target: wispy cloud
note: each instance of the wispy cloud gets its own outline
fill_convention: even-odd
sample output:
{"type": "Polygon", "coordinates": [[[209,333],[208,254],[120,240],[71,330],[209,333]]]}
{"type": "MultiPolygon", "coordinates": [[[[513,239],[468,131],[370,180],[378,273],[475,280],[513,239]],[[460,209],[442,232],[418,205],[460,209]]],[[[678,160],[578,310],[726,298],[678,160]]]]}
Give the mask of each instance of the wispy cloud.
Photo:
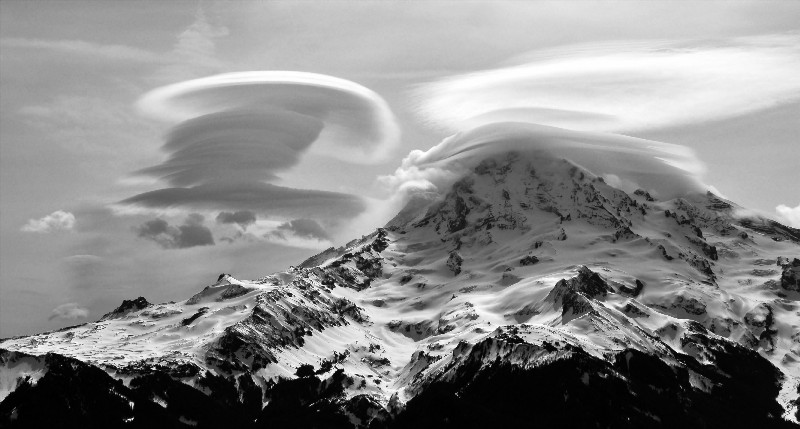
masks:
{"type": "Polygon", "coordinates": [[[6,49],[32,52],[41,51],[51,54],[60,54],[56,57],[61,61],[71,58],[77,58],[81,61],[94,63],[101,62],[113,65],[128,65],[135,64],[154,65],[152,76],[146,76],[147,80],[157,82],[171,82],[193,78],[221,71],[225,66],[224,62],[217,58],[216,45],[217,39],[228,35],[228,28],[211,23],[202,7],[195,14],[194,21],[176,36],[176,41],[170,50],[157,52],[130,45],[108,44],[96,41],[69,39],[50,39],[9,37],[0,39],[0,46],[6,49]]]}
{"type": "Polygon", "coordinates": [[[61,210],[58,210],[39,219],[30,219],[20,230],[24,232],[43,233],[48,233],[56,231],[63,231],[72,230],[76,221],[75,216],[69,212],[61,210]]]}
{"type": "Polygon", "coordinates": [[[137,115],[128,102],[91,95],[58,95],[46,102],[24,106],[18,111],[26,123],[40,130],[54,143],[71,150],[82,152],[113,154],[118,158],[122,154],[141,154],[141,142],[154,139],[157,135],[155,128],[151,122],[137,115]]]}
{"type": "Polygon", "coordinates": [[[199,7],[195,15],[194,21],[184,30],[179,34],[171,52],[164,55],[170,63],[158,69],[155,74],[153,80],[160,82],[173,82],[188,79],[219,72],[225,67],[225,63],[217,57],[216,40],[229,34],[227,27],[215,25],[210,22],[203,8],[199,7]]]}
{"type": "Polygon", "coordinates": [[[446,78],[423,86],[416,91],[422,118],[436,125],[458,130],[492,122],[509,121],[536,123],[578,130],[616,132],[671,127],[741,115],[800,99],[800,32],[777,35],[732,39],[719,42],[699,41],[655,41],[604,43],[561,47],[533,53],[517,60],[518,65],[446,78]]]}
{"type": "Polygon", "coordinates": [[[48,320],[52,320],[56,319],[61,320],[73,320],[87,318],[89,315],[89,311],[87,308],[81,307],[78,303],[73,302],[60,305],[52,310],[52,312],[48,320]]]}
{"type": "Polygon", "coordinates": [[[20,38],[1,38],[0,46],[11,49],[41,50],[82,56],[81,60],[109,60],[129,62],[160,63],[167,61],[167,57],[161,53],[157,53],[135,47],[123,45],[105,44],[81,40],[64,40],[20,38]]]}

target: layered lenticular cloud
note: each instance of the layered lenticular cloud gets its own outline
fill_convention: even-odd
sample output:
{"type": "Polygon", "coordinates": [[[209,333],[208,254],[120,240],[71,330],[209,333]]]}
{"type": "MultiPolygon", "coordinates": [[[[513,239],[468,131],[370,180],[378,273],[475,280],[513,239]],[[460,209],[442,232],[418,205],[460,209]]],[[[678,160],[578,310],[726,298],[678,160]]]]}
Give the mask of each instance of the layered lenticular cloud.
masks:
{"type": "Polygon", "coordinates": [[[740,115],[800,99],[800,33],[734,39],[719,43],[700,41],[679,43],[660,41],[594,44],[558,48],[529,55],[516,65],[446,78],[423,86],[418,91],[421,117],[433,124],[456,131],[501,121],[529,122],[577,130],[612,132],[622,132],[676,126],[740,115]]]}
{"type": "Polygon", "coordinates": [[[141,170],[137,174],[158,178],[170,186],[128,198],[121,203],[152,208],[182,207],[195,209],[253,211],[266,215],[288,218],[342,218],[356,215],[365,209],[365,204],[359,196],[319,190],[299,189],[275,185],[279,175],[297,165],[305,154],[311,152],[340,158],[357,163],[368,163],[385,158],[398,141],[399,132],[392,113],[383,99],[371,90],[352,82],[325,75],[297,72],[246,72],[225,74],[187,81],[154,90],[140,99],[139,108],[143,113],[154,118],[177,123],[167,136],[163,149],[169,156],[163,163],[141,170]]]}
{"type": "MultiPolygon", "coordinates": [[[[316,151],[355,162],[370,162],[385,157],[398,141],[399,131],[393,114],[385,101],[379,95],[365,87],[350,81],[330,76],[312,73],[288,71],[255,71],[223,74],[184,82],[157,89],[145,95],[138,103],[141,112],[158,119],[179,122],[215,113],[235,111],[276,111],[300,115],[322,123],[320,136],[314,139],[316,151]]],[[[301,129],[314,129],[315,125],[306,125],[301,129]]]]}

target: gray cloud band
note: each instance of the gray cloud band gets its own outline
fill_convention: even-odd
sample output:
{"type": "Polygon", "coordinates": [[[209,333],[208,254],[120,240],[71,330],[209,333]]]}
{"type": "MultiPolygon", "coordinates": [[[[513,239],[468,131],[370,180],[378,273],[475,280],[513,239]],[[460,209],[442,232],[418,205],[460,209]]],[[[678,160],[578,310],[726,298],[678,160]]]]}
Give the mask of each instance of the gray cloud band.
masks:
{"type": "Polygon", "coordinates": [[[154,208],[189,207],[216,210],[230,209],[237,210],[251,210],[268,215],[284,217],[310,217],[319,218],[322,212],[327,217],[340,218],[353,216],[363,211],[366,205],[361,198],[353,195],[323,191],[290,188],[260,183],[246,183],[229,182],[225,183],[214,183],[185,188],[165,188],[140,194],[122,201],[123,204],[131,204],[154,208]]]}

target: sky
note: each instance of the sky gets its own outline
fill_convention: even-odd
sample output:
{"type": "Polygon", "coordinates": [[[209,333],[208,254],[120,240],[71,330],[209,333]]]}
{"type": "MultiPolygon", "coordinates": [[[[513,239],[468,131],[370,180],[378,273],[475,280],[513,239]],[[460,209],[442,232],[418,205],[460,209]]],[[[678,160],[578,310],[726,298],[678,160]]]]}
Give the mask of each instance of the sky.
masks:
{"type": "Polygon", "coordinates": [[[447,136],[504,121],[535,123],[535,133],[559,135],[565,127],[578,142],[609,142],[603,133],[621,134],[656,150],[678,150],[665,158],[689,163],[698,180],[744,207],[800,228],[800,2],[789,1],[374,2],[120,1],[3,1],[0,5],[0,337],[33,333],[94,320],[126,299],[144,296],[153,303],[187,298],[225,272],[241,278],[257,278],[290,266],[332,245],[338,246],[383,224],[401,207],[405,194],[441,186],[427,162],[465,138],[442,142],[447,136]]]}

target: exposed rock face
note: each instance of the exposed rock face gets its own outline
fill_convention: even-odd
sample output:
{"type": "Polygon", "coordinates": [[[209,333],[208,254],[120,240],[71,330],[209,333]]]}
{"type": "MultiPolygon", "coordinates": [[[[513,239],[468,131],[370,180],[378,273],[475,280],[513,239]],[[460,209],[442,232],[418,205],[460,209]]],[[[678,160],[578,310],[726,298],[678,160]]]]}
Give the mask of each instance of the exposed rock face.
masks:
{"type": "Polygon", "coordinates": [[[101,320],[105,320],[124,316],[129,313],[141,310],[151,305],[144,297],[139,297],[133,300],[123,300],[122,304],[114,310],[104,315],[101,320]]]}
{"type": "Polygon", "coordinates": [[[800,292],[800,259],[794,258],[793,260],[782,265],[781,282],[781,287],[787,290],[800,292]]]}
{"type": "Polygon", "coordinates": [[[461,267],[463,262],[463,259],[460,254],[456,251],[452,251],[449,256],[446,263],[447,267],[452,271],[454,275],[458,275],[461,271],[461,267]]]}
{"type": "Polygon", "coordinates": [[[509,154],[485,160],[436,201],[428,197],[415,199],[385,228],[314,256],[295,267],[254,280],[240,280],[227,273],[187,300],[153,305],[142,298],[126,302],[99,321],[38,335],[0,340],[0,368],[0,416],[1,427],[35,427],[55,423],[77,427],[409,428],[442,427],[588,427],[619,428],[796,427],[782,419],[796,415],[793,377],[800,377],[800,310],[796,298],[799,260],[776,257],[800,254],[793,230],[764,220],[739,221],[736,205],[708,193],[663,200],[653,189],[627,193],[569,161],[509,154]],[[53,403],[44,414],[41,403],[53,403]]]}
{"type": "Polygon", "coordinates": [[[591,300],[604,298],[611,289],[605,281],[596,273],[590,270],[585,266],[578,267],[578,275],[572,278],[559,280],[544,301],[554,302],[554,306],[562,308],[562,316],[565,320],[585,314],[592,309],[591,300]]]}

